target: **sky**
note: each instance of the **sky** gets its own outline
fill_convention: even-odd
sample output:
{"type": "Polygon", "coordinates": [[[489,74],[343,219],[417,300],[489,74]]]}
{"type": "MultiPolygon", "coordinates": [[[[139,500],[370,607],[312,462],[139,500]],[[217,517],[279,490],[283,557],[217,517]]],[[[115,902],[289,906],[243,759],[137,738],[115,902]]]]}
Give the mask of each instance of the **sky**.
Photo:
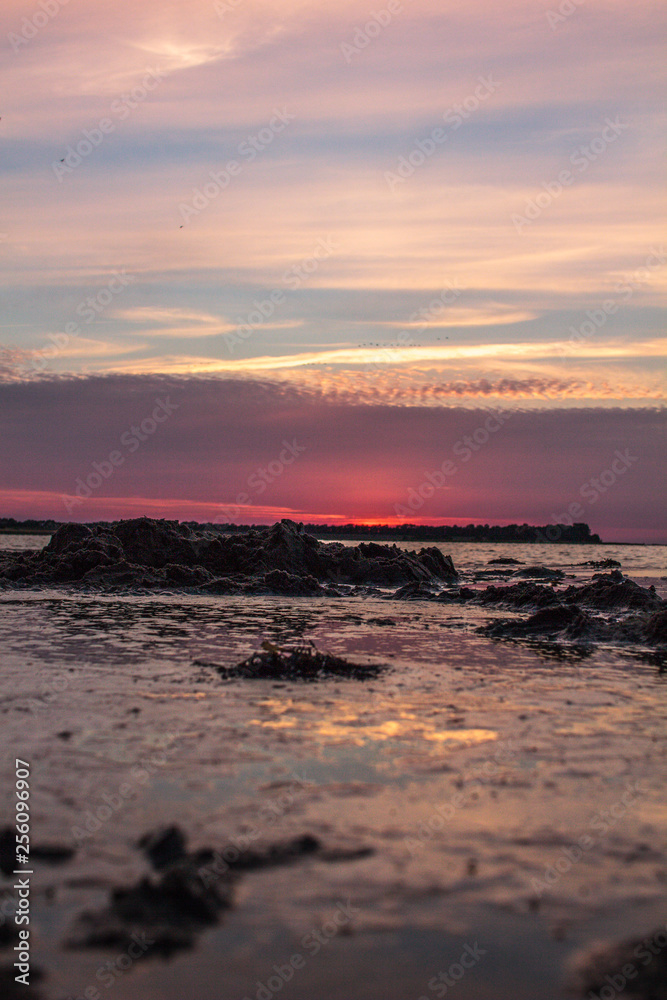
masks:
{"type": "Polygon", "coordinates": [[[605,540],[666,541],[664,494],[665,85],[664,5],[646,0],[469,0],[338,0],[330,5],[307,0],[148,0],[136,7],[101,0],[5,0],[0,17],[1,150],[0,516],[88,520],[135,515],[266,523],[278,519],[431,523],[550,523],[564,515],[588,522],[605,540]]]}

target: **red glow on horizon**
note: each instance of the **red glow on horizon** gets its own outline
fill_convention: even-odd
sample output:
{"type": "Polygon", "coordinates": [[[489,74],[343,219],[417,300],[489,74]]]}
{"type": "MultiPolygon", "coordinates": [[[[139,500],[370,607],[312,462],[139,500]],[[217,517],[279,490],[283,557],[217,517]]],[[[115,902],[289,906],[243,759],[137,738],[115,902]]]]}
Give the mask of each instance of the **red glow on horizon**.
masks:
{"type": "MultiPolygon", "coordinates": [[[[23,520],[52,520],[60,522],[92,522],[97,520],[110,521],[146,516],[181,521],[210,522],[225,523],[224,518],[219,518],[219,507],[209,503],[170,498],[166,499],[138,497],[92,497],[68,514],[63,505],[63,495],[54,492],[19,490],[0,490],[0,516],[23,520]]],[[[242,525],[270,525],[284,518],[298,522],[335,526],[376,527],[383,526],[398,527],[411,525],[428,527],[481,525],[504,526],[511,524],[545,524],[549,522],[518,516],[512,519],[475,515],[444,518],[415,516],[410,519],[395,517],[362,517],[287,508],[253,507],[248,505],[241,516],[233,522],[242,525]]],[[[590,530],[600,535],[605,543],[646,544],[667,544],[664,531],[645,530],[640,527],[606,529],[593,523],[590,530]]]]}

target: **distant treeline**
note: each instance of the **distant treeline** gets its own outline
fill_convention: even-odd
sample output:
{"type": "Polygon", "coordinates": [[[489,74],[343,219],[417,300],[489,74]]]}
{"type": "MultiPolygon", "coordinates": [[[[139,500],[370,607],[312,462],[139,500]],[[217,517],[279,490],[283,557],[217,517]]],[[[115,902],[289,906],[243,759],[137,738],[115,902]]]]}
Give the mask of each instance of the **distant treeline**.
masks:
{"type": "MultiPolygon", "coordinates": [[[[576,523],[572,525],[557,525],[535,526],[526,524],[501,526],[479,525],[469,524],[465,526],[430,526],[407,524],[398,526],[380,525],[345,525],[305,524],[304,528],[309,533],[321,538],[370,539],[387,539],[395,541],[426,541],[449,542],[459,541],[492,542],[556,542],[593,544],[602,542],[598,534],[591,534],[590,527],[584,523],[576,523]]],[[[0,531],[23,533],[52,533],[63,522],[30,520],[18,521],[12,518],[0,518],[0,531]]],[[[193,529],[202,528],[221,532],[226,534],[266,528],[266,525],[224,524],[201,523],[190,521],[185,523],[193,529]]]]}
{"type": "Polygon", "coordinates": [[[364,539],[381,537],[405,541],[433,541],[534,542],[600,543],[602,539],[596,534],[591,534],[590,527],[584,523],[576,523],[570,526],[553,524],[545,526],[519,525],[497,526],[471,524],[464,526],[429,526],[408,524],[399,526],[377,525],[304,525],[307,531],[320,537],[339,537],[364,539]]]}
{"type": "Polygon", "coordinates": [[[61,523],[53,520],[17,520],[13,518],[0,518],[0,531],[7,533],[31,533],[42,534],[54,532],[61,523]]]}

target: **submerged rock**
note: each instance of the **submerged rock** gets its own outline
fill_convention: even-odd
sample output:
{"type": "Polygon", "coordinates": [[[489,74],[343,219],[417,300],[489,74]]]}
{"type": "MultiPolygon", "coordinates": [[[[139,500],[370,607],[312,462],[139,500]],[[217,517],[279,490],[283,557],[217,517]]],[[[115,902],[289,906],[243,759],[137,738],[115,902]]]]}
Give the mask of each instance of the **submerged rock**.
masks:
{"type": "Polygon", "coordinates": [[[216,863],[224,859],[224,869],[233,872],[252,871],[291,864],[307,856],[320,854],[323,845],[317,838],[309,834],[304,834],[287,841],[270,844],[264,847],[240,849],[227,847],[217,854],[209,849],[197,852],[196,859],[201,877],[205,880],[216,871],[216,863]]]}
{"type": "Polygon", "coordinates": [[[576,565],[584,567],[592,567],[596,569],[616,569],[621,567],[621,563],[618,561],[611,558],[597,561],[591,560],[576,565]]]}
{"type": "Polygon", "coordinates": [[[514,575],[511,569],[483,570],[475,571],[473,577],[474,582],[478,582],[491,579],[497,579],[500,577],[509,577],[514,575]]]}
{"type": "Polygon", "coordinates": [[[286,519],[269,527],[227,536],[206,528],[199,529],[177,522],[144,517],[111,523],[67,524],[58,528],[45,548],[35,552],[10,553],[0,561],[0,581],[6,584],[41,585],[53,583],[77,583],[93,587],[194,588],[215,593],[240,592],[273,593],[310,596],[321,593],[321,584],[394,586],[412,582],[442,583],[458,577],[452,561],[435,546],[412,552],[390,545],[363,543],[356,546],[320,542],[301,525],[286,519]]]}
{"type": "Polygon", "coordinates": [[[411,582],[400,588],[392,595],[392,600],[409,601],[425,600],[430,602],[439,596],[427,585],[421,582],[411,582]]]}
{"type": "Polygon", "coordinates": [[[563,571],[542,566],[531,566],[520,570],[513,572],[512,576],[517,578],[532,579],[538,579],[559,580],[563,579],[564,575],[563,571]]]}

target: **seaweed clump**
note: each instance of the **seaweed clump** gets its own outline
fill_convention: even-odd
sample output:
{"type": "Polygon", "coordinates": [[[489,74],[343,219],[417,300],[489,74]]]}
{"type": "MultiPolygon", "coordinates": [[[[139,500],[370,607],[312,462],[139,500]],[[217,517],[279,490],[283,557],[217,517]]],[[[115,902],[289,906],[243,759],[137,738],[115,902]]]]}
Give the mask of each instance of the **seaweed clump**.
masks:
{"type": "MultiPolygon", "coordinates": [[[[214,664],[205,664],[214,666],[222,676],[230,678],[259,678],[264,679],[313,681],[329,677],[363,679],[376,678],[384,666],[373,664],[358,664],[319,650],[311,641],[301,645],[285,646],[278,646],[268,641],[263,641],[261,649],[234,667],[226,667],[214,664]]],[[[198,665],[204,665],[198,661],[198,665]]]]}

